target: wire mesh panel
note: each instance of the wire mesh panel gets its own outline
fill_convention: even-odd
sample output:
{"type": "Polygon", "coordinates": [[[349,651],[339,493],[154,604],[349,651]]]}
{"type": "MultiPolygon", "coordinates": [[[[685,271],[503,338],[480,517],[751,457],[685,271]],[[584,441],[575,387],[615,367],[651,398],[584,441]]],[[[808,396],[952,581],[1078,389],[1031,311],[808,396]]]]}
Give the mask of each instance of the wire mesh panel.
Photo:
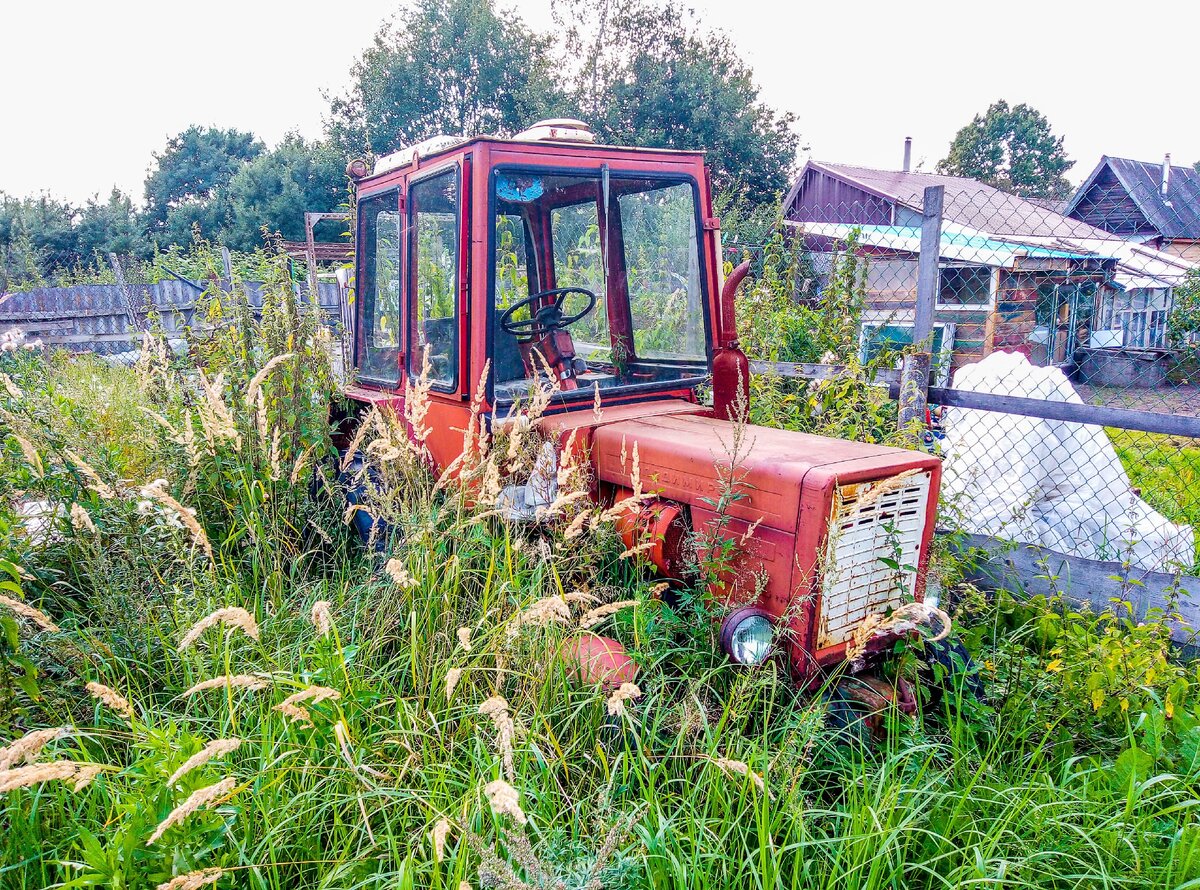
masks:
{"type": "Polygon", "coordinates": [[[1035,544],[1089,559],[1113,560],[1153,571],[1195,571],[1200,498],[1200,424],[1171,427],[1188,434],[1154,432],[1153,416],[1200,417],[1200,173],[1194,168],[1106,158],[1071,196],[1047,197],[1013,194],[972,179],[809,162],[784,204],[789,239],[803,257],[800,277],[813,283],[807,293],[795,287],[798,301],[837,291],[846,295],[845,311],[858,325],[857,360],[866,363],[920,346],[932,354],[932,385],[1010,398],[1008,412],[955,407],[931,410],[927,439],[945,458],[942,519],[976,534],[1035,544]],[[913,344],[919,306],[925,188],[945,190],[935,258],[925,251],[932,325],[925,343],[913,344]],[[1021,413],[1018,399],[1120,409],[1090,424],[1021,413]],[[845,286],[846,256],[855,257],[853,286],[845,286]]]}

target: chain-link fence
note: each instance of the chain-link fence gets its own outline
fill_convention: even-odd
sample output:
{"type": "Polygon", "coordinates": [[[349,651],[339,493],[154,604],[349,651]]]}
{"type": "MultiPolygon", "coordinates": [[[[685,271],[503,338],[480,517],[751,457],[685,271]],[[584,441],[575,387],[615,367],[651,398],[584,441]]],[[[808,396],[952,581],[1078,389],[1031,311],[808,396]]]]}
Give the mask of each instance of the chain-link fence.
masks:
{"type": "Polygon", "coordinates": [[[803,249],[804,268],[795,288],[819,294],[838,273],[838,257],[856,255],[860,358],[865,362],[881,349],[923,342],[932,359],[928,440],[945,456],[944,514],[967,532],[1040,546],[1081,559],[1113,561],[1147,571],[1196,573],[1200,498],[1200,209],[1200,176],[1195,169],[1106,158],[1073,196],[1057,200],[1015,196],[971,179],[809,162],[785,201],[784,213],[792,243],[803,249]]]}

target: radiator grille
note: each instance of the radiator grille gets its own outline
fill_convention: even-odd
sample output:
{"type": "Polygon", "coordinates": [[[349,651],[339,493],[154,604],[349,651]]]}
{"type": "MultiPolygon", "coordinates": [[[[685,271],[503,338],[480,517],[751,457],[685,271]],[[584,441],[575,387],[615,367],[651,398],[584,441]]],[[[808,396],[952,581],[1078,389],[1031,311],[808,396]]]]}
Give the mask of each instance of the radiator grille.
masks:
{"type": "Polygon", "coordinates": [[[918,559],[928,509],[930,476],[927,471],[896,479],[839,487],[823,569],[822,608],[818,646],[822,648],[846,642],[857,624],[869,614],[896,607],[914,594],[918,559]],[[899,572],[880,559],[896,560],[900,566],[899,572]]]}

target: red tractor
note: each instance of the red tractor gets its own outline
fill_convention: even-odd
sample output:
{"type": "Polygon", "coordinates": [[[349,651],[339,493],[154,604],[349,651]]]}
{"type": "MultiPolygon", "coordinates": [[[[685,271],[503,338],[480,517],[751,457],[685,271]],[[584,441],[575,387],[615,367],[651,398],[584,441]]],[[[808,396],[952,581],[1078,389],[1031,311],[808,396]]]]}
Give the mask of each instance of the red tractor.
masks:
{"type": "MultiPolygon", "coordinates": [[[[635,486],[625,454],[637,444],[642,486],[654,496],[622,524],[627,536],[652,535],[648,558],[666,577],[677,577],[692,533],[713,532],[737,544],[736,576],[713,588],[716,595],[741,604],[725,617],[720,636],[728,656],[744,664],[760,663],[780,644],[799,683],[813,684],[826,668],[850,659],[861,665],[905,632],[903,623],[879,620],[922,600],[941,466],[927,454],[753,426],[747,428],[737,468],[739,495],[718,508],[719,491],[729,477],[728,451],[737,413],[748,404],[749,367],[735,330],[734,295],[748,267],[740,267],[723,283],[719,230],[702,153],[599,146],[579,121],[546,121],[511,139],[440,137],[380,158],[369,173],[364,161],[350,165],[357,187],[356,297],[352,306],[354,383],[346,389],[350,400],[402,409],[406,384],[429,365],[428,449],[440,469],[460,455],[473,394],[482,386],[484,418],[500,418],[539,381],[552,377],[558,385],[540,428],[561,449],[570,440],[590,464],[598,502],[611,505],[635,486]]],[[[879,694],[907,706],[910,696],[881,686],[879,694]]]]}

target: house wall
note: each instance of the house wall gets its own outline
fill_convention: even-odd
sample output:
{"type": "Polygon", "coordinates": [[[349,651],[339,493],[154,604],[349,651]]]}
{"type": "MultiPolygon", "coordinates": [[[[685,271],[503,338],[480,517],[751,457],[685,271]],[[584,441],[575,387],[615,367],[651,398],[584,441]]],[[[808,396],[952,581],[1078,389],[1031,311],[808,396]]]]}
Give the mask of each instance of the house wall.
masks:
{"type": "Polygon", "coordinates": [[[990,338],[990,345],[986,351],[1007,351],[1021,353],[1037,364],[1046,364],[1046,348],[1032,342],[1031,337],[1036,326],[1036,309],[1038,297],[1038,282],[1033,274],[1019,272],[1001,271],[995,315],[990,331],[985,332],[985,341],[990,338]]]}
{"type": "Polygon", "coordinates": [[[1098,176],[1072,212],[1070,216],[1108,232],[1126,237],[1153,236],[1159,234],[1142,212],[1110,169],[1106,167],[1098,176]]]}
{"type": "Polygon", "coordinates": [[[1192,264],[1200,266],[1200,241],[1190,240],[1177,240],[1164,244],[1159,250],[1182,259],[1192,264]]]}
{"type": "MultiPolygon", "coordinates": [[[[918,260],[914,258],[869,256],[865,286],[867,303],[865,316],[874,324],[905,327],[913,324],[916,301],[918,260]]],[[[990,353],[995,310],[987,307],[973,308],[946,308],[936,307],[933,322],[951,333],[951,373],[966,364],[979,360],[990,353]]],[[[816,264],[821,268],[827,268],[828,261],[816,264]]]]}
{"type": "Polygon", "coordinates": [[[829,176],[818,170],[810,169],[805,172],[799,190],[785,213],[787,219],[802,222],[819,222],[873,225],[892,225],[892,203],[886,199],[829,176]]]}

